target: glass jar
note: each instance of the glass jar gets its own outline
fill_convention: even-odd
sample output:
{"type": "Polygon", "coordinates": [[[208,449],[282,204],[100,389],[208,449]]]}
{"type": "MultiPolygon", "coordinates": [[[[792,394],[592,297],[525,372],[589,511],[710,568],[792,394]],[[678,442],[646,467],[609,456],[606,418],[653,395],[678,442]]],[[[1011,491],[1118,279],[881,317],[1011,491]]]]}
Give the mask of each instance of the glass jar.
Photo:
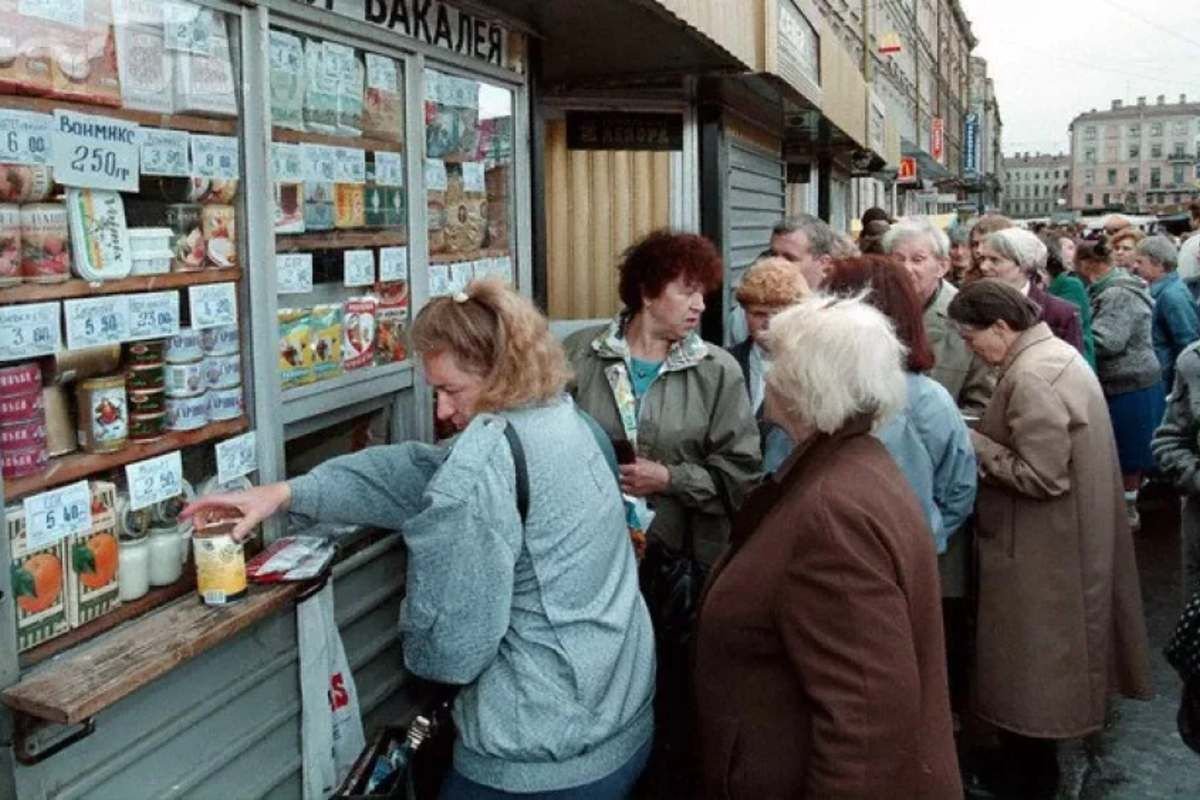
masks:
{"type": "Polygon", "coordinates": [[[182,574],[182,566],[179,553],[180,539],[175,527],[153,529],[149,538],[149,583],[154,586],[168,586],[179,580],[182,574]]]}
{"type": "Polygon", "coordinates": [[[137,538],[122,538],[119,543],[119,568],[118,572],[119,588],[119,597],[122,602],[127,602],[141,598],[148,592],[150,583],[149,564],[149,537],[142,536],[137,538]]]}

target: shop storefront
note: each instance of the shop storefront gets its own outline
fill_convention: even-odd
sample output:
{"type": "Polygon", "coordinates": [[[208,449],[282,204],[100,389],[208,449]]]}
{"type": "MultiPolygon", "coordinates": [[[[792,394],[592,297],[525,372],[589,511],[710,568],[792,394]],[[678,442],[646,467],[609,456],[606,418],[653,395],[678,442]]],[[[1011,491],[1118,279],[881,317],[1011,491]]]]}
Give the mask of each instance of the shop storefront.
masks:
{"type": "MultiPolygon", "coordinates": [[[[276,481],[364,445],[432,436],[431,403],[404,345],[411,317],[429,297],[455,292],[474,277],[495,276],[532,291],[529,35],[521,21],[479,9],[404,0],[275,0],[262,2],[107,0],[6,2],[0,3],[18,46],[0,66],[0,375],[0,450],[4,464],[5,529],[0,548],[12,567],[0,573],[0,730],[0,795],[33,798],[169,796],[299,797],[302,772],[294,585],[253,586],[236,601],[214,589],[202,603],[195,585],[192,531],[177,522],[178,499],[230,485],[276,481]]],[[[339,623],[367,725],[403,719],[413,699],[394,624],[403,590],[403,553],[398,538],[349,530],[333,574],[339,623]]],[[[278,522],[263,532],[268,542],[286,532],[278,522]]]]}

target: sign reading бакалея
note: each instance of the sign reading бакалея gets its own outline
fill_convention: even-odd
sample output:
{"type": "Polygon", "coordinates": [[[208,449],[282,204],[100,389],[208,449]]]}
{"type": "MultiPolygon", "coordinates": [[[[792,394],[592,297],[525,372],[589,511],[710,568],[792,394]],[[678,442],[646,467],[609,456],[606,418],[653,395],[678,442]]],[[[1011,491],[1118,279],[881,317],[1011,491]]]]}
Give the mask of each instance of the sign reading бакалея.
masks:
{"type": "Polygon", "coordinates": [[[509,32],[496,21],[477,16],[438,0],[295,0],[302,4],[331,11],[340,15],[360,21],[499,67],[521,71],[521,63],[510,64],[507,51],[509,32]]]}

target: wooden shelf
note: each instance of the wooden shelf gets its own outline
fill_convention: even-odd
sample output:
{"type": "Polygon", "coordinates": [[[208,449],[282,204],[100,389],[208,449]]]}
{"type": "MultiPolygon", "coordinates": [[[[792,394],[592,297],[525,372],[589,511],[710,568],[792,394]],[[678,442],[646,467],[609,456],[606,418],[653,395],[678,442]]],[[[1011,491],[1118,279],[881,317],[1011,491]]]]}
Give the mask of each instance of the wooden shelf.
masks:
{"type": "Polygon", "coordinates": [[[148,276],[137,276],[111,281],[91,282],[81,279],[74,279],[56,284],[39,284],[27,283],[9,287],[0,288],[0,305],[134,292],[145,292],[180,288],[195,285],[238,281],[241,277],[241,268],[213,269],[194,272],[178,272],[148,276]]]}
{"type": "Polygon", "coordinates": [[[272,137],[274,142],[319,144],[342,147],[347,147],[371,151],[404,152],[404,143],[374,138],[330,135],[274,127],[272,137]]]}
{"type": "Polygon", "coordinates": [[[332,249],[358,249],[394,246],[404,246],[408,244],[407,229],[389,229],[372,231],[350,230],[338,230],[304,234],[277,234],[276,239],[276,252],[287,252],[332,249]]]}
{"type": "Polygon", "coordinates": [[[447,253],[431,254],[429,258],[429,264],[442,264],[466,262],[489,258],[498,258],[511,255],[508,248],[494,248],[492,249],[482,249],[467,253],[447,253]]]}
{"type": "Polygon", "coordinates": [[[51,114],[56,109],[68,109],[84,113],[121,119],[147,126],[203,133],[231,135],[237,132],[237,120],[178,114],[164,114],[73,102],[44,97],[0,96],[0,108],[24,110],[51,114]]]}
{"type": "Polygon", "coordinates": [[[130,463],[191,446],[241,433],[250,426],[245,416],[234,420],[215,422],[195,431],[171,432],[154,441],[142,443],[131,443],[123,449],[113,453],[101,454],[76,453],[52,459],[47,469],[40,474],[11,480],[5,482],[5,501],[11,502],[33,493],[88,477],[93,474],[108,471],[130,463]]]}

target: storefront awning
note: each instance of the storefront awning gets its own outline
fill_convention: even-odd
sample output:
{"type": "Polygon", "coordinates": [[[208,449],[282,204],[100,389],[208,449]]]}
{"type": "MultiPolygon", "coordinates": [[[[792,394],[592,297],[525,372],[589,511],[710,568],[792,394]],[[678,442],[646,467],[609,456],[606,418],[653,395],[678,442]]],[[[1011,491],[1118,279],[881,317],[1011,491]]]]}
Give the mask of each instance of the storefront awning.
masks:
{"type": "Polygon", "coordinates": [[[946,167],[934,159],[931,155],[907,138],[903,138],[901,144],[902,156],[915,158],[917,162],[919,179],[936,182],[949,180],[955,178],[954,174],[946,167]]]}

